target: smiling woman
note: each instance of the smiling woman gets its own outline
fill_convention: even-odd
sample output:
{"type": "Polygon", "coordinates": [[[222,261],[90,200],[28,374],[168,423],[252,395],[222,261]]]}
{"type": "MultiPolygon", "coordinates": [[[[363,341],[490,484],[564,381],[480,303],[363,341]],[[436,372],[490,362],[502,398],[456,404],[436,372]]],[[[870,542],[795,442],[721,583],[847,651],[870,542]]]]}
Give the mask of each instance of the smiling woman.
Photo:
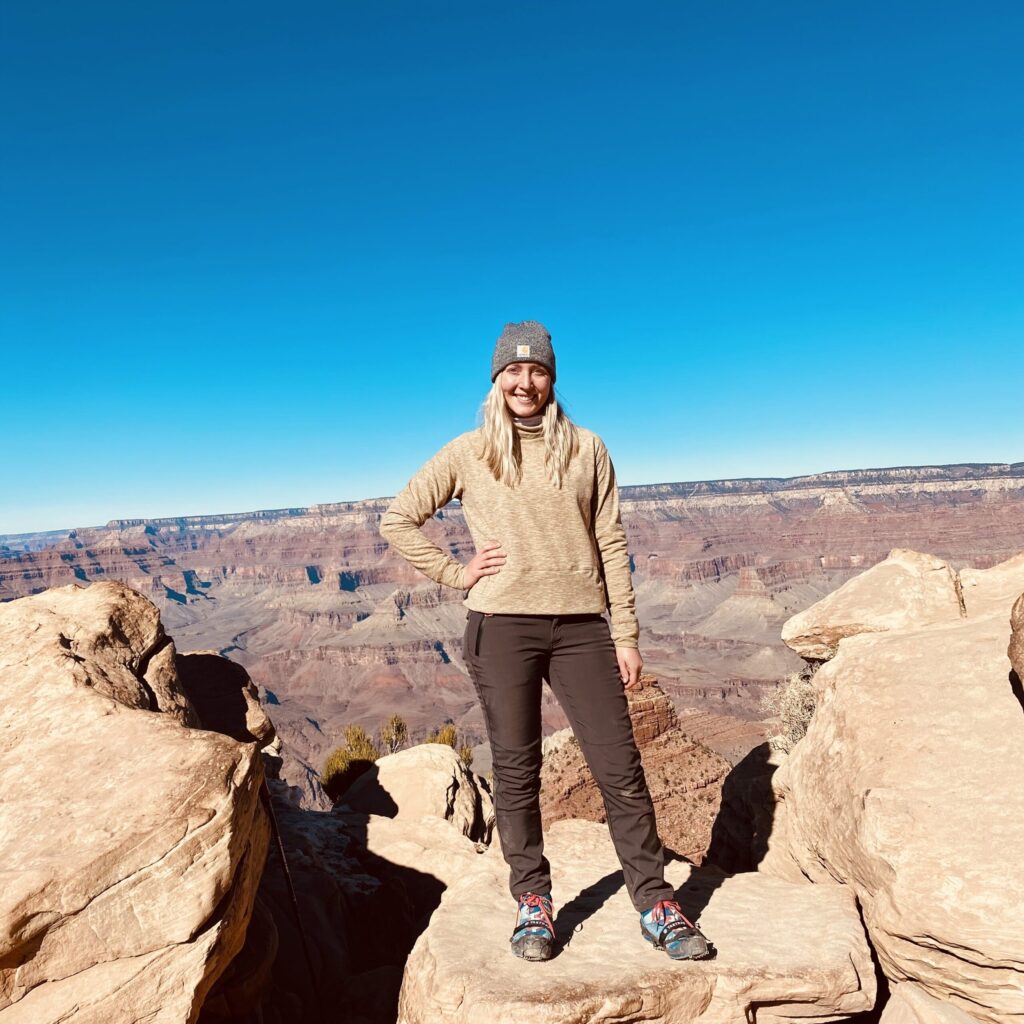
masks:
{"type": "Polygon", "coordinates": [[[543,852],[540,806],[542,684],[546,679],[566,713],[603,796],[611,835],[645,938],[677,960],[708,956],[708,941],[682,913],[666,880],[653,808],[633,734],[624,689],[637,687],[642,666],[626,538],[620,517],[614,469],[601,438],[569,420],[554,394],[556,367],[550,335],[540,322],[507,323],[495,346],[482,427],[453,439],[415,474],[381,519],[381,534],[413,565],[436,582],[468,591],[463,656],[484,714],[493,760],[497,825],[518,911],[511,942],[513,954],[528,960],[549,960],[555,948],[550,868],[543,852]],[[478,554],[465,566],[426,538],[419,527],[453,498],[459,498],[478,554]],[[601,615],[608,608],[612,625],[601,615]]]}
{"type": "Polygon", "coordinates": [[[501,388],[509,407],[516,416],[523,418],[531,416],[543,408],[548,398],[552,384],[550,372],[543,364],[530,362],[514,362],[505,367],[499,376],[501,388]]]}

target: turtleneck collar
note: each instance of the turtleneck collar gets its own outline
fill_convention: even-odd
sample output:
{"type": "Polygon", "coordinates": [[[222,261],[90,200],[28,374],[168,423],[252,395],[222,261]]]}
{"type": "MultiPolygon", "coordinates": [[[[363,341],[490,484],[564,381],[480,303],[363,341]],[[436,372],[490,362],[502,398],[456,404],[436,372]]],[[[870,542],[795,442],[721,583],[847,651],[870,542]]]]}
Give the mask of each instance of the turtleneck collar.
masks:
{"type": "Polygon", "coordinates": [[[543,414],[539,413],[529,417],[520,418],[518,417],[513,417],[514,428],[521,440],[543,440],[543,414]]]}

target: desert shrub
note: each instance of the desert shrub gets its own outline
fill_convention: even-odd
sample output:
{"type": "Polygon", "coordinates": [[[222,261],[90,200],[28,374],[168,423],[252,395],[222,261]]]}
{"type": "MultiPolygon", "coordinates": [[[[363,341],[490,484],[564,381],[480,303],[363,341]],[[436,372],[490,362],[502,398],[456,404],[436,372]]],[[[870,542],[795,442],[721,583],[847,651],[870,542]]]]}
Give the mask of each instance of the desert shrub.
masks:
{"type": "Polygon", "coordinates": [[[447,722],[428,734],[425,740],[426,743],[438,743],[450,746],[455,748],[458,740],[457,729],[453,722],[447,722]]]}
{"type": "Polygon", "coordinates": [[[762,695],[760,707],[765,717],[777,719],[779,732],[769,738],[773,748],[789,752],[806,733],[816,707],[816,694],[809,674],[793,673],[776,689],[767,691],[762,695]]]}
{"type": "Polygon", "coordinates": [[[350,725],[344,729],[345,749],[356,759],[376,760],[381,755],[381,750],[362,726],[350,725]]]}
{"type": "Polygon", "coordinates": [[[424,743],[440,743],[451,747],[456,750],[460,758],[467,768],[472,766],[473,754],[471,745],[461,741],[455,724],[449,721],[444,723],[435,730],[431,731],[425,738],[424,743]]]}
{"type": "Polygon", "coordinates": [[[350,725],[344,729],[344,745],[335,749],[328,755],[321,773],[321,784],[326,794],[333,802],[337,802],[354,780],[374,766],[374,762],[381,756],[381,750],[362,726],[350,725]]]}
{"type": "Polygon", "coordinates": [[[391,716],[380,728],[379,733],[380,746],[385,753],[390,754],[398,752],[408,743],[408,731],[407,724],[403,718],[396,713],[391,716]]]}

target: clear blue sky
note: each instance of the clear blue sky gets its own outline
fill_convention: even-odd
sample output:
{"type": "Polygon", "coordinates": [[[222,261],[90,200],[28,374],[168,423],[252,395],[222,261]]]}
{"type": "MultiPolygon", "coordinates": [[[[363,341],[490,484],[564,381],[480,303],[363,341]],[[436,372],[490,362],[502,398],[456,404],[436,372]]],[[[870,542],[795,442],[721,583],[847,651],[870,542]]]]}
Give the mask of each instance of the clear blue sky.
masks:
{"type": "Polygon", "coordinates": [[[0,533],[92,525],[114,518],[242,511],[393,494],[444,441],[474,426],[495,338],[506,320],[541,319],[553,331],[560,393],[571,414],[608,442],[621,483],[809,472],[869,466],[1024,459],[1024,198],[1024,6],[1017,2],[539,3],[41,3],[5,2],[0,35],[3,404],[0,533]]]}

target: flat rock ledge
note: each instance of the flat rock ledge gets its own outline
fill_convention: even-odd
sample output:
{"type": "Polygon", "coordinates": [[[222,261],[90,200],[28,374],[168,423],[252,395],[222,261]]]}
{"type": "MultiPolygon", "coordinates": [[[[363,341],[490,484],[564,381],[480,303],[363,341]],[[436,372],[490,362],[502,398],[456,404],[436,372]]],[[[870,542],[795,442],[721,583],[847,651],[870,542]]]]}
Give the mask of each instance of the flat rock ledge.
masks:
{"type": "Polygon", "coordinates": [[[507,870],[496,849],[478,858],[478,864],[447,890],[426,931],[419,937],[406,966],[400,1000],[398,1024],[461,1022],[468,1024],[584,1024],[644,1022],[722,1024],[757,1020],[758,1024],[808,1018],[821,1023],[870,1009],[876,996],[873,962],[852,894],[847,887],[795,884],[753,873],[728,876],[697,869],[681,861],[670,862],[666,873],[689,917],[696,917],[718,952],[713,960],[676,963],[644,942],[604,825],[575,820],[555,823],[546,835],[546,851],[552,863],[560,953],[549,963],[528,963],[511,956],[508,944],[516,909],[507,891],[507,870]]]}

